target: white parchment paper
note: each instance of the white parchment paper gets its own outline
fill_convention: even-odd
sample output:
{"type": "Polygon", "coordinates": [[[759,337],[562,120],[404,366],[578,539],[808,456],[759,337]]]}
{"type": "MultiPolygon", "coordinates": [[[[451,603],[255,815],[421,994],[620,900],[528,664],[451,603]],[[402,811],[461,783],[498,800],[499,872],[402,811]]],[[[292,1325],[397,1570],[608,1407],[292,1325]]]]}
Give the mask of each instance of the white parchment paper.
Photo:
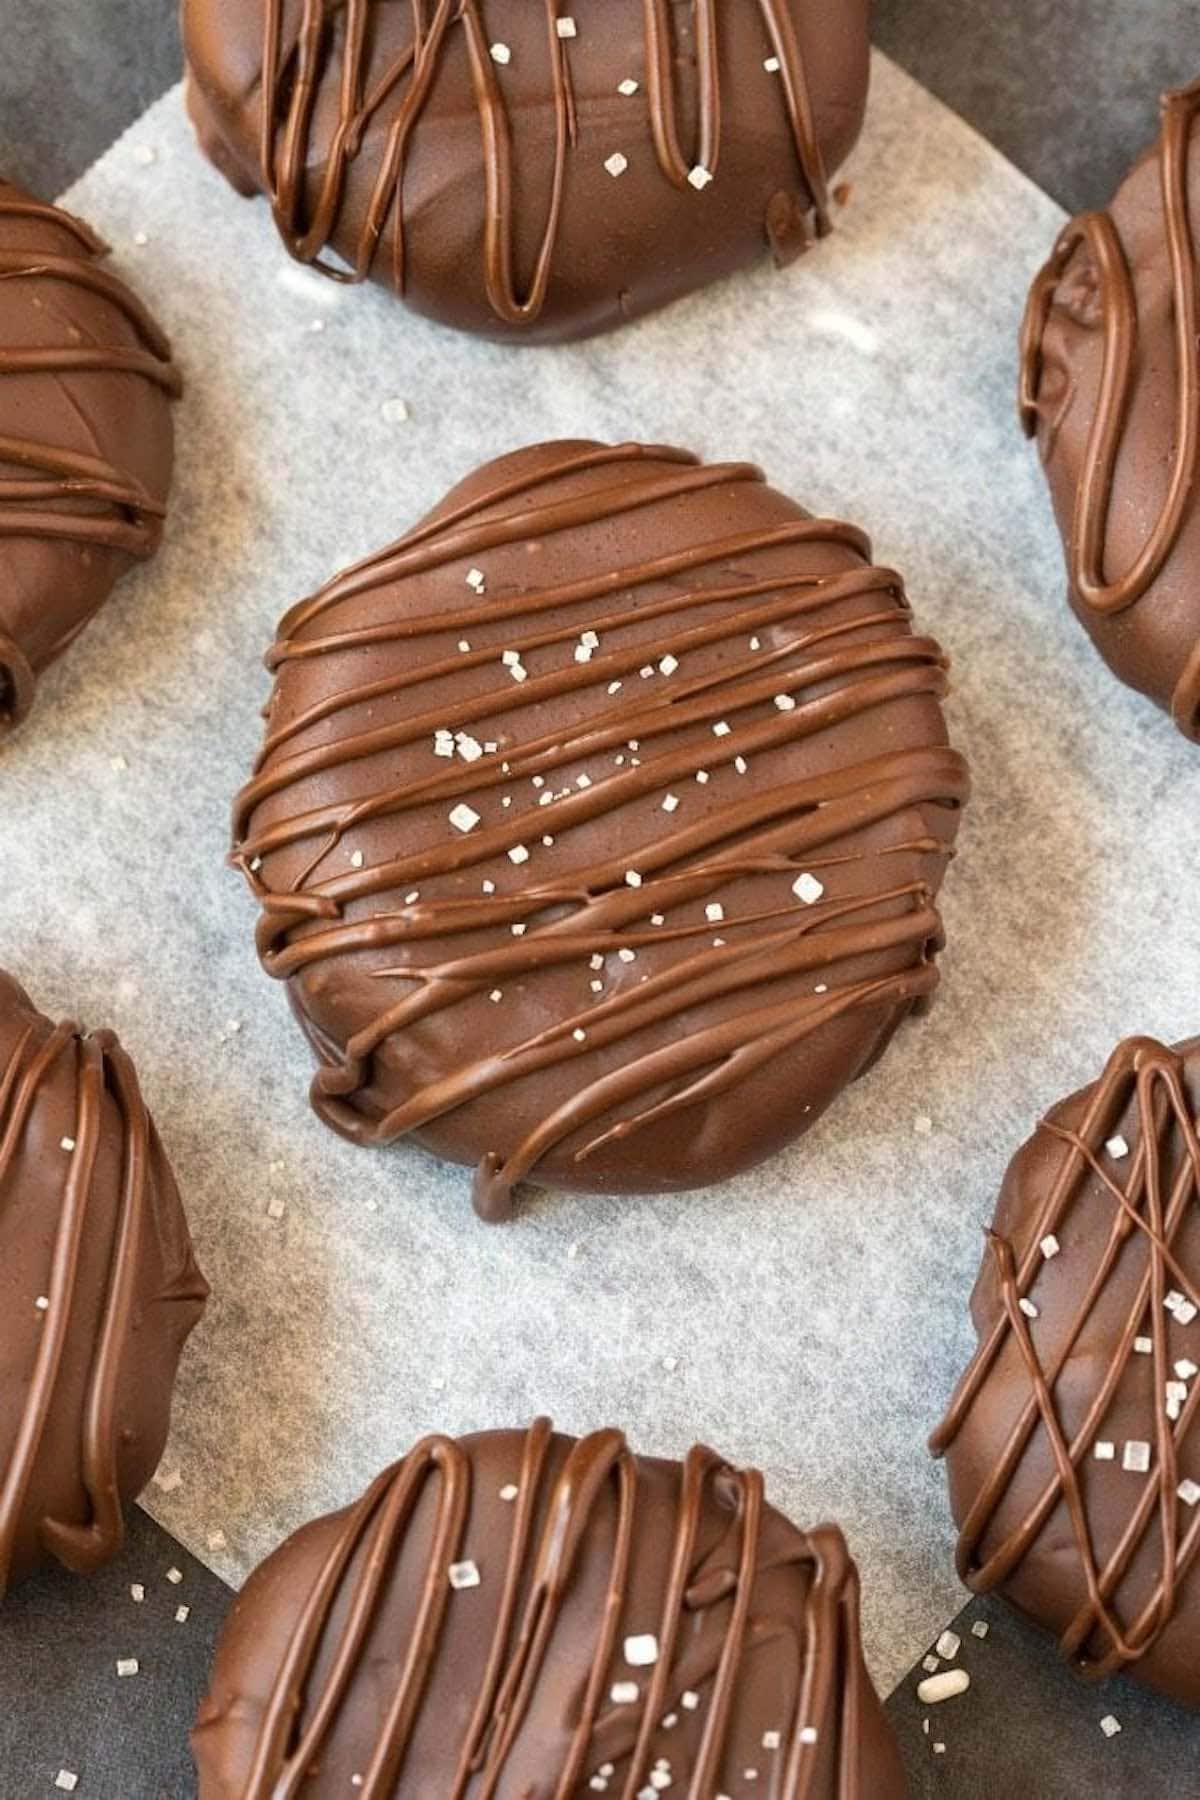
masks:
{"type": "Polygon", "coordinates": [[[31,722],[0,754],[0,956],[48,1008],[115,1025],[134,1054],[177,1171],[215,1298],[185,1358],[166,1470],[182,1479],[147,1502],[169,1529],[232,1581],[305,1517],[346,1500],[418,1434],[524,1422],[543,1409],[572,1432],[619,1422],[639,1449],[676,1454],[698,1437],[766,1470],[771,1498],[801,1520],[840,1517],[863,1567],[867,1650],[882,1684],[897,1679],[958,1604],[942,1479],[923,1444],[970,1346],[964,1306],[1003,1165],[1044,1106],[1096,1072],[1118,1036],[1138,1030],[1177,1038],[1200,1028],[1197,752],[1105,673],[1066,610],[1059,545],[1038,469],[1014,422],[1015,336],[1027,284],[1059,224],[1059,210],[918,86],[877,57],[872,107],[838,234],[784,277],[765,267],[594,345],[542,351],[492,347],[417,321],[382,293],[331,288],[288,265],[263,206],[240,203],[194,151],[177,92],[163,99],[71,192],[172,333],[188,382],[166,547],[47,679],[31,722]],[[563,434],[674,441],[711,456],[752,459],[811,509],[848,517],[872,532],[878,559],[905,571],[919,618],[954,654],[953,736],[972,761],[977,792],[943,896],[950,941],[938,1003],[800,1145],[756,1173],[708,1193],[646,1200],[551,1199],[501,1230],[474,1221],[465,1174],[406,1147],[370,1154],[336,1140],[307,1111],[308,1051],[252,950],[253,906],[224,862],[229,804],[259,741],[260,659],[280,611],[343,564],[397,535],[471,466],[518,444],[563,434]]]}

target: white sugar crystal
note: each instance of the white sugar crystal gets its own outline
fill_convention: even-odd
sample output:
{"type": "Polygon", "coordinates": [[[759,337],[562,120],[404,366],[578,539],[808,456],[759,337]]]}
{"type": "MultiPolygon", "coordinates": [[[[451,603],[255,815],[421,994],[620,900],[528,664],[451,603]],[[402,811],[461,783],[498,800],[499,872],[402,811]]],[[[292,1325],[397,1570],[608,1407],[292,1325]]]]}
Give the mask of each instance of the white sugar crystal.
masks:
{"type": "Polygon", "coordinates": [[[778,73],[781,67],[779,58],[776,56],[771,56],[764,60],[763,67],[766,72],[771,73],[778,73]]]}
{"type": "Polygon", "coordinates": [[[769,1730],[763,1733],[762,1742],[762,1747],[769,1750],[775,1750],[780,1747],[781,1739],[779,1731],[775,1730],[769,1730]]]}
{"type": "Polygon", "coordinates": [[[134,161],[145,168],[151,165],[157,160],[157,152],[152,146],[145,144],[138,144],[133,151],[134,161]]]}
{"type": "Polygon", "coordinates": [[[695,780],[701,784],[705,784],[710,780],[709,773],[702,769],[696,772],[695,780]]]}
{"type": "Polygon", "coordinates": [[[722,720],[715,722],[712,728],[713,734],[718,737],[723,737],[729,735],[731,728],[727,721],[722,720]]]}
{"type": "Polygon", "coordinates": [[[1100,1729],[1107,1738],[1111,1738],[1120,1733],[1121,1725],[1114,1715],[1109,1714],[1100,1720],[1100,1729]]]}
{"type": "Polygon", "coordinates": [[[678,1359],[672,1355],[667,1355],[662,1358],[662,1366],[665,1371],[672,1374],[678,1367],[678,1359]]]}
{"type": "Polygon", "coordinates": [[[471,648],[470,640],[460,639],[458,642],[458,650],[462,653],[468,653],[471,648]]]}
{"type": "Polygon", "coordinates": [[[748,767],[746,759],[739,754],[734,760],[734,766],[738,774],[746,774],[748,767]]]}
{"type": "Polygon", "coordinates": [[[988,1622],[981,1620],[976,1620],[972,1626],[972,1634],[977,1638],[984,1639],[988,1636],[990,1628],[988,1622]]]}
{"type": "Polygon", "coordinates": [[[619,680],[614,680],[608,686],[607,691],[610,696],[616,694],[622,688],[622,682],[619,680]]]}
{"type": "Polygon", "coordinates": [[[465,577],[466,584],[477,592],[481,592],[484,587],[486,578],[482,570],[473,566],[467,573],[465,577]]]}
{"type": "Polygon", "coordinates": [[[266,1209],[266,1216],[276,1222],[284,1216],[286,1209],[286,1203],[281,1196],[272,1196],[268,1201],[266,1209]]]}
{"type": "Polygon", "coordinates": [[[525,863],[529,860],[530,852],[524,844],[518,844],[511,847],[507,853],[510,861],[518,865],[525,863]]]}
{"type": "Polygon", "coordinates": [[[132,1583],[130,1589],[131,1598],[135,1604],[143,1604],[145,1597],[145,1588],[143,1583],[132,1583]]]}
{"type": "Polygon", "coordinates": [[[1187,1381],[1195,1377],[1200,1371],[1195,1363],[1188,1359],[1180,1359],[1174,1364],[1175,1372],[1182,1380],[1187,1381]]]}
{"type": "Polygon", "coordinates": [[[576,778],[576,787],[581,790],[586,790],[592,785],[590,777],[585,773],[580,773],[576,778]]]}
{"type": "Polygon", "coordinates": [[[491,45],[490,54],[493,61],[502,66],[510,64],[511,59],[511,51],[509,45],[498,42],[491,45]]]}
{"type": "Polygon", "coordinates": [[[940,1703],[964,1692],[970,1687],[970,1677],[965,1669],[957,1668],[943,1671],[927,1678],[918,1685],[917,1696],[921,1704],[930,1705],[940,1703]]]}
{"type": "Polygon", "coordinates": [[[1174,1315],[1177,1323],[1182,1326],[1190,1325],[1196,1319],[1198,1309],[1194,1303],[1186,1299],[1179,1301],[1174,1310],[1174,1315]]]}
{"type": "Polygon", "coordinates": [[[825,890],[823,884],[810,873],[805,872],[799,876],[792,886],[792,891],[805,905],[812,905],[822,897],[825,890]]]}
{"type": "Polygon", "coordinates": [[[685,1710],[692,1711],[696,1710],[699,1705],[699,1694],[692,1690],[685,1690],[681,1696],[681,1705],[685,1710]]]}
{"type": "Polygon", "coordinates": [[[480,816],[474,809],[464,802],[460,802],[451,811],[448,816],[450,823],[460,832],[467,833],[474,829],[480,822],[480,816]]]}
{"type": "Polygon", "coordinates": [[[688,180],[691,186],[698,191],[701,191],[709,185],[713,179],[712,174],[700,164],[691,169],[688,176],[688,180]]]}
{"type": "Polygon", "coordinates": [[[190,1607],[186,1605],[181,1605],[176,1608],[174,1616],[176,1623],[185,1623],[190,1615],[190,1607]]]}
{"type": "Polygon", "coordinates": [[[657,1638],[652,1633],[627,1636],[624,1641],[624,1655],[626,1662],[635,1667],[651,1666],[657,1662],[659,1653],[657,1638]]]}
{"type": "Polygon", "coordinates": [[[785,694],[781,694],[774,697],[774,704],[776,708],[782,712],[789,712],[796,709],[796,701],[792,696],[785,694]]]}
{"type": "Polygon", "coordinates": [[[481,884],[482,893],[490,895],[495,893],[495,882],[486,877],[481,884]]]}
{"type": "Polygon", "coordinates": [[[172,1566],[166,1572],[166,1580],[173,1585],[180,1585],[184,1579],[183,1573],[178,1567],[172,1566]]]}
{"type": "Polygon", "coordinates": [[[227,1541],[226,1534],[220,1529],[208,1533],[206,1539],[207,1547],[214,1552],[218,1552],[227,1548],[227,1541]]]}
{"type": "Polygon", "coordinates": [[[581,1043],[586,1040],[586,1032],[581,1028],[576,1027],[571,1034],[576,1041],[581,1043]]]}
{"type": "Polygon", "coordinates": [[[634,78],[626,78],[618,84],[618,92],[625,97],[631,97],[639,91],[639,84],[634,78]]]}
{"type": "Polygon", "coordinates": [[[499,1491],[499,1496],[501,1500],[507,1503],[513,1503],[517,1498],[519,1493],[519,1489],[516,1484],[508,1483],[503,1486],[499,1491]]]}
{"type": "Polygon", "coordinates": [[[137,1658],[122,1658],[116,1660],[116,1673],[119,1678],[126,1678],[136,1676],[141,1668],[137,1658]]]}
{"type": "Polygon", "coordinates": [[[490,991],[489,997],[492,1003],[498,1003],[502,1000],[503,994],[501,989],[497,988],[490,991]]]}
{"type": "Polygon", "coordinates": [[[720,903],[713,902],[706,905],[705,910],[706,919],[712,923],[720,922],[725,918],[723,907],[720,903]]]}
{"type": "Polygon", "coordinates": [[[38,1296],[35,1301],[35,1308],[39,1311],[45,1312],[49,1309],[50,1303],[48,1296],[38,1296]]]}
{"type": "Polygon", "coordinates": [[[574,39],[577,35],[577,27],[575,19],[567,14],[556,19],[555,26],[557,36],[561,39],[574,39]]]}
{"type": "Polygon", "coordinates": [[[364,853],[360,850],[356,850],[351,854],[350,861],[352,867],[356,869],[361,869],[364,864],[364,853]]]}
{"type": "Polygon", "coordinates": [[[678,808],[679,802],[678,796],[672,793],[668,793],[664,798],[661,804],[662,810],[672,814],[678,808]]]}
{"type": "Polygon", "coordinates": [[[183,1484],[183,1477],[179,1469],[168,1471],[159,1470],[153,1477],[154,1484],[164,1493],[170,1493],[175,1491],[183,1484]]]}
{"type": "Polygon", "coordinates": [[[1094,1459],[1098,1461],[1115,1461],[1115,1445],[1112,1441],[1098,1440],[1094,1444],[1093,1453],[1094,1459]]]}
{"type": "Polygon", "coordinates": [[[1134,1341],[1133,1348],[1136,1354],[1149,1355],[1153,1353],[1153,1342],[1151,1338],[1143,1336],[1138,1336],[1134,1341]]]}
{"type": "Polygon", "coordinates": [[[76,1772],[63,1768],[57,1772],[54,1785],[56,1789],[65,1792],[73,1792],[77,1789],[79,1777],[76,1772]]]}
{"type": "Polygon", "coordinates": [[[465,761],[472,762],[481,758],[483,754],[483,749],[480,743],[468,733],[458,733],[456,739],[458,753],[465,761]]]}
{"type": "Polygon", "coordinates": [[[458,1591],[479,1587],[481,1580],[479,1568],[474,1561],[469,1560],[449,1565],[448,1577],[451,1588],[458,1591]]]}
{"type": "Polygon", "coordinates": [[[596,952],[591,955],[589,959],[589,967],[594,970],[599,970],[603,968],[604,964],[604,956],[600,953],[596,952]]]}
{"type": "Polygon", "coordinates": [[[661,658],[658,665],[660,673],[665,676],[673,674],[678,668],[679,664],[674,655],[668,653],[661,658]]]}
{"type": "Polygon", "coordinates": [[[1105,1148],[1114,1159],[1119,1160],[1129,1156],[1129,1146],[1125,1138],[1121,1134],[1116,1134],[1106,1142],[1105,1148]]]}
{"type": "Polygon", "coordinates": [[[933,1673],[937,1671],[940,1666],[940,1659],[931,1653],[922,1660],[922,1666],[926,1673],[933,1673]]]}
{"type": "Polygon", "coordinates": [[[380,408],[381,415],[386,423],[405,423],[409,417],[409,407],[403,398],[395,397],[385,401],[380,408]]]}
{"type": "Polygon", "coordinates": [[[946,1629],[939,1637],[935,1646],[936,1652],[943,1660],[951,1661],[956,1657],[961,1646],[961,1638],[952,1629],[946,1629]]]}
{"type": "Polygon", "coordinates": [[[920,1135],[931,1135],[933,1128],[933,1120],[927,1115],[918,1115],[913,1122],[913,1130],[920,1135]]]}
{"type": "Polygon", "coordinates": [[[620,960],[626,963],[630,963],[634,961],[636,957],[636,953],[632,948],[626,947],[620,947],[617,953],[620,960]]]}
{"type": "Polygon", "coordinates": [[[610,1691],[610,1697],[614,1705],[626,1705],[635,1704],[639,1698],[640,1690],[636,1682],[625,1681],[614,1683],[610,1691]]]}
{"type": "Polygon", "coordinates": [[[1189,1508],[1195,1508],[1200,1502],[1200,1484],[1191,1479],[1186,1479],[1179,1484],[1177,1491],[1178,1496],[1189,1508]]]}
{"type": "Polygon", "coordinates": [[[1056,1236],[1050,1234],[1042,1239],[1040,1247],[1045,1259],[1050,1260],[1060,1254],[1061,1246],[1056,1236]]]}
{"type": "Polygon", "coordinates": [[[501,660],[504,665],[511,668],[519,665],[521,660],[520,652],[512,649],[507,649],[502,652],[501,660]]]}
{"type": "Polygon", "coordinates": [[[650,923],[655,926],[662,926],[665,922],[665,917],[660,913],[652,913],[650,916],[650,923]]]}
{"type": "Polygon", "coordinates": [[[64,1151],[69,1153],[74,1151],[76,1147],[76,1141],[73,1137],[64,1136],[60,1141],[60,1148],[64,1151]]]}
{"type": "Polygon", "coordinates": [[[808,1745],[815,1744],[818,1739],[818,1732],[816,1728],[811,1726],[806,1726],[801,1729],[799,1736],[801,1743],[808,1745]]]}
{"type": "Polygon", "coordinates": [[[641,887],[643,878],[638,871],[631,869],[625,872],[625,881],[628,886],[635,889],[641,887]]]}
{"type": "Polygon", "coordinates": [[[1030,1319],[1035,1319],[1039,1317],[1039,1310],[1035,1304],[1026,1297],[1022,1296],[1018,1302],[1021,1312],[1030,1319]]]}
{"type": "Polygon", "coordinates": [[[1143,1474],[1149,1471],[1151,1460],[1151,1447],[1148,1442],[1136,1440],[1128,1440],[1124,1446],[1123,1459],[1124,1471],[1143,1474]]]}
{"type": "Polygon", "coordinates": [[[628,160],[621,152],[614,152],[605,161],[604,168],[615,178],[621,176],[628,168],[628,160]]]}

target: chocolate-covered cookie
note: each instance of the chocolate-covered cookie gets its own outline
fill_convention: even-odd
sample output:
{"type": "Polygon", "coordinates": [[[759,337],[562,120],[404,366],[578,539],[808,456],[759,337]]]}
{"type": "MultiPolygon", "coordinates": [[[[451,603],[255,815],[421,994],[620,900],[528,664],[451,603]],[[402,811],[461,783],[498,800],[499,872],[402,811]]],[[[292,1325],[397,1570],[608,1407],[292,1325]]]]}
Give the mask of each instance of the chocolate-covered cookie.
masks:
{"type": "Polygon", "coordinates": [[[104,266],[105,246],[83,222],[0,181],[0,733],[22,720],[31,705],[38,675],[80,632],[133,561],[150,557],[160,541],[174,448],[170,402],[181,386],[165,337],[128,287],[104,266]]]}
{"type": "Polygon", "coordinates": [[[1133,168],[1107,212],[1091,212],[1069,222],[1033,287],[1023,329],[1021,401],[1025,429],[1037,438],[1066,547],[1071,604],[1107,663],[1120,678],[1167,709],[1185,736],[1200,738],[1200,82],[1164,97],[1161,140],[1133,168]]]}
{"type": "Polygon", "coordinates": [[[83,1034],[71,1023],[52,1025],[13,980],[0,973],[0,1600],[7,1586],[51,1558],[78,1572],[91,1571],[115,1554],[123,1541],[122,1504],[142,1491],[158,1463],[167,1434],[172,1386],[180,1349],[202,1310],[208,1290],[196,1266],[175,1183],[128,1058],[110,1032],[83,1034]]]}
{"type": "Polygon", "coordinates": [[[342,279],[376,278],[436,320],[490,335],[532,341],[577,337],[623,323],[772,251],[782,266],[830,227],[829,177],[858,137],[868,79],[867,0],[602,0],[434,0],[420,6],[372,0],[184,0],[189,105],[202,145],[240,193],[265,193],[290,254],[342,279]]]}
{"type": "Polygon", "coordinates": [[[896,1748],[864,1666],[859,1636],[857,1571],[835,1526],[801,1532],[765,1502],[762,1477],[697,1446],[682,1463],[635,1456],[615,1429],[573,1440],[540,1420],[529,1430],[427,1438],[379,1478],[355,1505],[306,1526],[252,1575],[227,1621],[193,1739],[202,1800],[252,1800],[272,1794],[395,1796],[636,1796],[668,1790],[699,1796],[763,1793],[789,1800],[898,1800],[906,1792],[896,1748]]]}
{"type": "Polygon", "coordinates": [[[1198,1038],[1174,1048],[1135,1038],[1119,1046],[1099,1081],[1056,1107],[1014,1159],[1005,1180],[971,1310],[981,1343],[932,1445],[946,1454],[962,1576],[976,1592],[1001,1589],[1020,1609],[1061,1637],[1064,1654],[1097,1678],[1122,1669],[1192,1707],[1200,1707],[1200,1045],[1198,1038]]]}
{"type": "Polygon", "coordinates": [[[941,707],[946,662],[936,642],[914,634],[900,576],[871,565],[867,539],[851,526],[812,518],[747,464],[705,465],[678,449],[571,442],[528,448],[476,471],[404,539],[337,578],[286,616],[268,660],[276,675],[264,750],[235,810],[235,857],[262,908],[257,941],[266,970],[287,982],[294,1009],[320,1061],[312,1101],[328,1124],[360,1143],[384,1144],[408,1133],[443,1157],[477,1166],[476,1205],[485,1218],[505,1217],[519,1179],[601,1191],[653,1191],[703,1185],[745,1168],[802,1133],[935,988],[942,929],[935,901],[968,787],[963,759],[947,747],[941,707]]]}

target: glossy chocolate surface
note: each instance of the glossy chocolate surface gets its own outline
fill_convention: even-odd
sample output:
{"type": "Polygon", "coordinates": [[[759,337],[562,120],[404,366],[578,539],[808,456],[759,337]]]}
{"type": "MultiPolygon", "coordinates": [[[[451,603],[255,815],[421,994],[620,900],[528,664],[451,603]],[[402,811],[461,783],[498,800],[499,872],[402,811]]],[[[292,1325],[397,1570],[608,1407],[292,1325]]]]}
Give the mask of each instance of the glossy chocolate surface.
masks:
{"type": "Polygon", "coordinates": [[[475,1204],[484,1218],[505,1218],[518,1180],[622,1193],[702,1186],[747,1167],[802,1133],[935,989],[942,930],[935,902],[969,784],[941,719],[946,660],[932,639],[914,634],[900,576],[871,565],[867,540],[852,526],[812,518],[745,464],[707,465],[679,450],[573,442],[526,449],[475,472],[406,538],[344,574],[286,615],[268,660],[277,675],[263,752],[235,811],[235,857],[262,909],[257,941],[266,970],[282,980],[320,1061],[312,1102],[328,1124],[358,1142],[382,1145],[409,1133],[442,1156],[476,1166],[475,1204]]]}
{"type": "Polygon", "coordinates": [[[253,1574],[228,1620],[193,1740],[203,1800],[436,1795],[442,1800],[543,1800],[604,1792],[624,1800],[668,1788],[684,1796],[769,1795],[776,1800],[898,1800],[906,1792],[897,1751],[864,1667],[858,1634],[858,1575],[835,1526],[802,1533],[765,1503],[761,1475],[734,1469],[700,1446],[682,1464],[635,1456],[615,1429],[575,1441],[540,1420],[529,1430],[427,1438],[377,1480],[357,1504],[303,1528],[253,1574]]]}
{"type": "Polygon", "coordinates": [[[38,675],[80,632],[133,561],[151,557],[160,541],[172,466],[173,442],[170,401],[182,387],[165,337],[129,288],[103,265],[107,248],[84,223],[0,180],[0,734],[22,720],[31,705],[38,675]]]}
{"type": "Polygon", "coordinates": [[[347,0],[185,0],[189,106],[204,148],[240,193],[265,192],[289,253],[341,279],[376,279],[434,318],[469,330],[527,341],[573,338],[617,325],[771,252],[786,265],[832,224],[829,179],[859,134],[869,79],[866,0],[612,1],[570,9],[565,0],[347,0]]]}
{"type": "Polygon", "coordinates": [[[1021,399],[1025,429],[1036,435],[1066,547],[1071,602],[1101,654],[1119,677],[1166,708],[1184,735],[1200,741],[1200,88],[1200,83],[1164,97],[1162,136],[1120,187],[1110,211],[1086,214],[1068,223],[1032,291],[1023,331],[1021,399]]]}
{"type": "Polygon", "coordinates": [[[1055,1107],[1009,1167],[971,1307],[980,1347],[933,1442],[946,1455],[962,1576],[975,1591],[998,1590],[1060,1637],[1064,1653],[1093,1678],[1122,1669],[1192,1707],[1200,1707],[1200,1050],[1200,1038],[1170,1049],[1147,1038],[1120,1044],[1098,1082],[1055,1107]]]}
{"type": "Polygon", "coordinates": [[[175,1369],[183,1343],[202,1312],[208,1289],[196,1266],[175,1182],[125,1052],[108,1031],[84,1035],[70,1022],[52,1025],[11,978],[0,972],[0,1591],[52,1557],[79,1573],[93,1570],[117,1552],[123,1540],[122,1505],[142,1491],[156,1467],[166,1439],[175,1369]]]}

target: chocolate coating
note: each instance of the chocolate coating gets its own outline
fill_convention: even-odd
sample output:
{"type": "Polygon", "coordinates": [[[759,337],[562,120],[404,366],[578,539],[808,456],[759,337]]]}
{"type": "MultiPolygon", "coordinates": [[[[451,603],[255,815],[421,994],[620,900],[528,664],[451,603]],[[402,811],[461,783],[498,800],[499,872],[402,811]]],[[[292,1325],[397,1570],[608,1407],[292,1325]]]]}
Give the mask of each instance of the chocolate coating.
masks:
{"type": "Polygon", "coordinates": [[[164,335],[125,284],[103,267],[106,247],[84,223],[0,180],[0,734],[23,719],[32,702],[37,676],[80,632],[133,561],[151,557],[160,539],[172,465],[173,443],[170,401],[182,388],[164,335]]]}
{"type": "Polygon", "coordinates": [[[439,1796],[441,1800],[543,1800],[601,1792],[634,1800],[665,1760],[673,1791],[697,1797],[753,1791],[785,1800],[896,1800],[906,1792],[898,1756],[861,1657],[857,1571],[835,1526],[802,1533],[765,1503],[761,1475],[734,1470],[702,1446],[681,1463],[636,1457],[614,1429],[575,1441],[540,1420],[529,1430],[427,1438],[379,1478],[356,1505],[304,1527],[252,1574],[227,1623],[193,1738],[202,1800],[268,1800],[268,1796],[439,1796]]]}
{"type": "Polygon", "coordinates": [[[266,193],[289,253],[341,279],[377,278],[433,319],[492,336],[542,342],[588,335],[655,308],[772,251],[783,266],[830,228],[829,175],[846,156],[860,129],[868,82],[867,0],[688,0],[611,0],[570,10],[565,0],[345,0],[184,0],[189,107],[203,148],[240,193],[266,193]]]}
{"type": "Polygon", "coordinates": [[[1200,138],[1199,83],[1164,97],[1162,136],[1123,182],[1108,213],[1087,213],[1066,225],[1049,262],[1034,282],[1023,330],[1021,404],[1026,431],[1037,437],[1067,550],[1070,602],[1106,662],[1121,679],[1167,709],[1183,734],[1200,742],[1200,138]]]}
{"type": "Polygon", "coordinates": [[[1172,1050],[1145,1038],[1119,1045],[1100,1080],[1056,1107],[1014,1159],[1005,1180],[971,1310],[981,1343],[932,1445],[947,1458],[961,1575],[978,1593],[1000,1588],[1020,1609],[1061,1637],[1063,1653],[1092,1678],[1123,1669],[1191,1707],[1200,1707],[1200,1379],[1200,1042],[1198,1037],[1172,1050]]]}
{"type": "Polygon", "coordinates": [[[201,1313],[208,1290],[195,1264],[178,1191],[128,1058],[110,1032],[83,1035],[73,1023],[51,1025],[12,979],[0,972],[0,1601],[8,1585],[52,1558],[74,1571],[90,1572],[117,1553],[123,1540],[122,1505],[142,1491],[158,1463],[167,1435],[173,1379],[181,1347],[201,1313]]]}
{"type": "Polygon", "coordinates": [[[485,1218],[506,1217],[514,1183],[526,1177],[583,1190],[648,1192],[702,1185],[747,1167],[803,1132],[935,987],[942,926],[934,903],[968,787],[964,761],[945,745],[945,660],[933,640],[913,635],[900,577],[870,565],[868,541],[853,527],[812,518],[745,464],[705,465],[680,450],[570,442],[525,449],[473,473],[403,540],[340,576],[285,617],[267,662],[277,673],[265,746],[235,809],[235,856],[262,908],[257,944],[266,970],[287,981],[293,1006],[320,1060],[312,1102],[325,1122],[359,1143],[389,1143],[407,1132],[443,1157],[476,1165],[475,1205],[485,1218]]]}

